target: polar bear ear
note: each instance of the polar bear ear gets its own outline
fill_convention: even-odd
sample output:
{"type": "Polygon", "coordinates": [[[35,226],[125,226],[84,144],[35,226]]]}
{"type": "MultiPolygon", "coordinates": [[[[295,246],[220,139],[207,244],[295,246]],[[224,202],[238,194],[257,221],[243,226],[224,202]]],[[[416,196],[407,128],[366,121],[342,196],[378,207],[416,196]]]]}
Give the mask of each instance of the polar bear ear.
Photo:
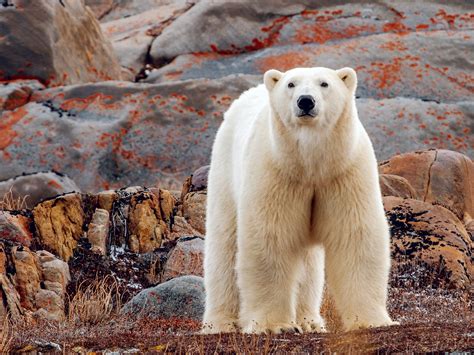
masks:
{"type": "Polygon", "coordinates": [[[354,69],[347,67],[335,71],[339,77],[344,83],[349,90],[349,91],[354,92],[355,92],[357,85],[357,75],[354,69]]]}
{"type": "Polygon", "coordinates": [[[284,74],[279,71],[274,69],[272,69],[265,72],[264,77],[264,83],[268,91],[271,91],[282,76],[284,74]]]}

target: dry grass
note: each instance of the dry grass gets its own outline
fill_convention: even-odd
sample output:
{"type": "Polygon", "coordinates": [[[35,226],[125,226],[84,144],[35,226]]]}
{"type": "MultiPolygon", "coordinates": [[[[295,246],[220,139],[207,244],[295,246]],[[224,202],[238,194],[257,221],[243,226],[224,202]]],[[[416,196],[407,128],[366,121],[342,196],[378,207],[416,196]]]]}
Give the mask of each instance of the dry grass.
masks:
{"type": "Polygon", "coordinates": [[[121,316],[116,311],[118,307],[110,293],[114,288],[114,280],[110,278],[107,282],[97,281],[86,287],[82,285],[79,297],[71,300],[70,322],[58,323],[39,321],[15,325],[13,349],[19,349],[34,342],[60,344],[65,353],[76,347],[80,347],[84,352],[89,351],[139,349],[141,353],[153,352],[184,353],[262,353],[294,352],[311,353],[316,352],[365,353],[420,352],[445,351],[468,351],[474,349],[474,325],[472,321],[472,306],[470,298],[453,290],[423,290],[391,289],[390,294],[390,312],[395,319],[401,321],[402,325],[398,326],[349,332],[340,332],[340,321],[329,299],[324,300],[323,312],[331,332],[326,334],[316,333],[271,335],[245,335],[237,333],[204,336],[197,334],[201,325],[198,321],[179,319],[134,319],[128,316],[121,316]]]}
{"type": "Polygon", "coordinates": [[[26,202],[29,196],[28,195],[23,197],[17,197],[15,198],[13,194],[12,188],[10,188],[10,189],[3,197],[0,201],[0,210],[7,210],[14,211],[26,209],[27,205],[27,203],[26,202]]]}
{"type": "Polygon", "coordinates": [[[86,324],[91,325],[106,321],[117,315],[122,305],[120,293],[118,291],[118,284],[115,278],[108,276],[100,280],[96,279],[91,283],[87,284],[84,282],[80,284],[76,293],[73,298],[68,301],[68,322],[75,324],[86,324]]]}
{"type": "Polygon", "coordinates": [[[8,353],[11,349],[11,347],[13,339],[13,335],[11,329],[9,318],[6,315],[3,320],[0,322],[2,326],[0,329],[0,353],[8,353]]]}

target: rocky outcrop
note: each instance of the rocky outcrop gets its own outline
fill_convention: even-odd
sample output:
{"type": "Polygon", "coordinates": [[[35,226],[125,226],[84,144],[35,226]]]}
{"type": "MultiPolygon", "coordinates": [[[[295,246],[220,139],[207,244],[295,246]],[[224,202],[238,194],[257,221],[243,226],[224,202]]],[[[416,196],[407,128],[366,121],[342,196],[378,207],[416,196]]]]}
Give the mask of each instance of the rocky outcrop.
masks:
{"type": "Polygon", "coordinates": [[[389,160],[380,164],[380,171],[385,174],[392,174],[400,176],[406,179],[416,191],[417,195],[420,200],[444,206],[456,214],[459,219],[463,220],[465,215],[474,216],[474,164],[470,158],[462,154],[456,152],[445,150],[429,150],[399,155],[395,156],[389,160]]]}
{"type": "Polygon", "coordinates": [[[84,212],[82,197],[80,194],[73,193],[40,203],[33,210],[33,216],[37,231],[40,243],[67,262],[73,254],[73,252],[77,245],[79,240],[83,236],[84,212]]]}
{"type": "Polygon", "coordinates": [[[5,181],[0,181],[0,198],[5,195],[9,194],[8,199],[24,201],[24,207],[30,209],[37,205],[41,201],[63,194],[71,192],[80,192],[79,187],[68,177],[53,171],[51,172],[42,172],[30,174],[26,174],[15,177],[5,181]]]}
{"type": "Polygon", "coordinates": [[[472,286],[474,271],[472,260],[474,253],[474,245],[468,234],[464,225],[453,213],[444,207],[417,200],[394,197],[384,197],[384,205],[391,228],[392,240],[392,255],[394,263],[392,267],[393,283],[396,286],[420,288],[432,287],[453,288],[468,290],[472,286]]]}
{"type": "Polygon", "coordinates": [[[8,2],[10,6],[0,6],[0,80],[25,79],[34,78],[49,86],[53,86],[107,80],[119,80],[121,76],[121,71],[109,42],[102,34],[99,24],[90,10],[84,6],[82,0],[47,1],[43,0],[34,1],[20,0],[13,0],[8,2]]]}
{"type": "Polygon", "coordinates": [[[64,311],[66,286],[70,279],[68,265],[47,251],[32,252],[29,248],[12,244],[0,240],[0,294],[3,301],[0,305],[0,314],[9,313],[14,319],[21,316],[34,317],[57,321],[63,320],[65,316],[64,311]]]}
{"type": "Polygon", "coordinates": [[[204,300],[205,296],[203,278],[196,276],[182,276],[163,283],[155,287],[144,290],[139,293],[128,302],[122,309],[122,313],[141,317],[145,316],[151,318],[181,318],[201,320],[204,310],[204,300]]]}

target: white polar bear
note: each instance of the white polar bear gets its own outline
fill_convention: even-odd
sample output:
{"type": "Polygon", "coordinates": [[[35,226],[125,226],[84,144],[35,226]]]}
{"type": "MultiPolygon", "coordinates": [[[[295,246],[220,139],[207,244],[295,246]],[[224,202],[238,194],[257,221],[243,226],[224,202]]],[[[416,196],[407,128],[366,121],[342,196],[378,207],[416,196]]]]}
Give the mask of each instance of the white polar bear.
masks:
{"type": "Polygon", "coordinates": [[[335,70],[319,68],[295,68],[284,73],[274,70],[266,71],[263,84],[249,90],[231,105],[215,138],[209,175],[204,267],[206,296],[203,333],[230,332],[240,327],[245,332],[324,331],[324,321],[320,315],[325,269],[328,286],[346,329],[394,324],[386,310],[388,276],[390,267],[389,228],[385,217],[379,185],[376,159],[371,142],[358,117],[355,103],[356,73],[351,67],[335,70]]]}

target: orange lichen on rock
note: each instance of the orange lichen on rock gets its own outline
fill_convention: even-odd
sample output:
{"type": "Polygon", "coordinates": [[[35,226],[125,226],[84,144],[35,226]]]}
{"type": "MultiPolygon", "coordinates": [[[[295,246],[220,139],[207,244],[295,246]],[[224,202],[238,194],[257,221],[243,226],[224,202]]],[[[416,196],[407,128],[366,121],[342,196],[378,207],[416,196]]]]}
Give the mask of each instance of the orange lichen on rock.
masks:
{"type": "Polygon", "coordinates": [[[13,140],[17,135],[17,132],[11,127],[14,125],[26,116],[29,112],[23,107],[19,107],[16,111],[10,112],[5,113],[0,122],[0,150],[7,148],[11,144],[13,140]]]}

